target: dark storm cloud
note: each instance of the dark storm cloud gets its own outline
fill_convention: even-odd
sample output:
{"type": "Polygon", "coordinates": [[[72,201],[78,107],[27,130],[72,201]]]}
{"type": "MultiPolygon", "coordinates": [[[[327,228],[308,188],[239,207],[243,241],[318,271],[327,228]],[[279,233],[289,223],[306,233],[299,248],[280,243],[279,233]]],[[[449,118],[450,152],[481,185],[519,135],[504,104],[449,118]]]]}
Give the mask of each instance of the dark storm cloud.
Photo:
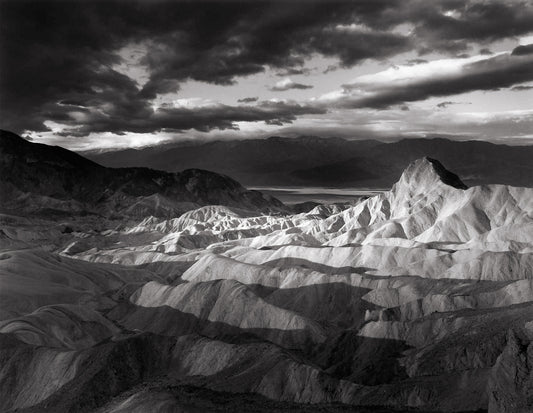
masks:
{"type": "Polygon", "coordinates": [[[0,86],[3,127],[19,131],[24,129],[47,130],[42,122],[50,118],[51,109],[57,118],[64,109],[55,107],[59,101],[74,102],[79,106],[103,103],[115,108],[122,104],[137,111],[145,107],[145,103],[137,98],[138,91],[134,81],[109,68],[121,59],[112,52],[123,44],[126,30],[122,21],[116,18],[119,10],[113,11],[114,4],[107,4],[110,13],[99,13],[93,4],[53,3],[20,1],[22,2],[1,2],[0,47],[0,86]],[[113,26],[113,30],[108,30],[108,26],[113,26]]]}
{"type": "Polygon", "coordinates": [[[481,55],[491,55],[494,53],[488,48],[483,48],[481,49],[480,49],[478,53],[481,55]]]}
{"type": "MultiPolygon", "coordinates": [[[[529,32],[533,26],[533,10],[526,2],[499,2],[485,3],[444,0],[432,2],[417,0],[338,1],[250,2],[80,1],[0,1],[0,93],[1,127],[19,132],[25,129],[37,131],[47,130],[44,121],[71,122],[74,118],[84,131],[158,130],[174,125],[169,114],[154,116],[150,102],[159,94],[178,91],[181,83],[190,80],[230,86],[238,77],[261,73],[267,66],[284,74],[300,70],[307,59],[317,53],[338,60],[338,66],[349,67],[370,59],[383,60],[406,50],[448,51],[455,54],[465,49],[470,41],[484,42],[529,32]],[[127,45],[145,41],[148,50],[142,61],[148,71],[149,81],[140,89],[136,81],[112,69],[122,61],[116,51],[127,45]],[[400,23],[412,26],[413,30],[392,30],[400,23]],[[454,10],[458,16],[450,17],[443,13],[454,10]],[[166,126],[157,125],[154,120],[165,122],[166,126]]],[[[218,118],[219,113],[195,108],[199,115],[190,114],[192,127],[226,127],[241,118],[231,111],[231,116],[218,118]]],[[[178,130],[186,123],[180,113],[174,113],[178,130]]],[[[257,113],[255,118],[271,122],[284,117],[264,118],[264,113],[257,113]]]]}
{"type": "Polygon", "coordinates": [[[372,32],[368,33],[363,31],[334,30],[324,35],[313,40],[310,46],[315,50],[328,57],[339,57],[342,67],[350,67],[366,59],[380,59],[384,57],[393,55],[409,49],[412,45],[409,37],[392,33],[382,32],[372,32]]]}
{"type": "Polygon", "coordinates": [[[260,98],[256,97],[244,97],[246,98],[238,99],[239,104],[240,103],[249,103],[257,101],[260,98]]]}
{"type": "MultiPolygon", "coordinates": [[[[224,85],[233,84],[237,77],[263,72],[266,66],[286,70],[300,67],[308,55],[317,51],[310,39],[321,36],[323,27],[350,22],[357,11],[362,17],[378,14],[383,6],[392,1],[369,2],[364,4],[311,2],[304,5],[299,2],[147,2],[101,1],[89,2],[45,1],[21,1],[0,2],[1,73],[0,78],[2,127],[18,131],[29,129],[37,131],[47,130],[42,121],[63,119],[64,108],[53,108],[61,101],[82,102],[104,113],[118,123],[123,113],[125,122],[149,109],[151,100],[158,94],[179,90],[180,83],[189,79],[224,85]],[[148,52],[142,61],[149,69],[149,80],[139,92],[135,81],[110,69],[121,61],[116,51],[130,43],[149,42],[148,52]]],[[[348,42],[327,53],[343,59],[346,55],[353,64],[357,61],[355,52],[345,51],[341,47],[352,47],[348,42]]],[[[394,51],[388,45],[382,50],[375,43],[373,56],[382,57],[394,51]]],[[[323,39],[318,46],[325,47],[323,39]]],[[[356,43],[357,35],[351,38],[356,43]]]]}
{"type": "Polygon", "coordinates": [[[448,101],[444,101],[437,104],[436,107],[444,109],[451,105],[464,104],[471,104],[471,102],[460,102],[448,101]]]}
{"type": "Polygon", "coordinates": [[[512,51],[512,55],[520,56],[522,55],[533,54],[533,44],[528,44],[530,45],[521,45],[517,47],[512,51]]]}
{"type": "Polygon", "coordinates": [[[153,40],[158,45],[150,50],[144,61],[151,69],[151,79],[153,83],[170,78],[184,80],[189,78],[200,81],[225,85],[234,83],[236,77],[262,72],[268,66],[279,70],[279,75],[306,74],[309,69],[301,68],[306,59],[317,52],[338,59],[345,67],[357,64],[368,58],[384,58],[407,49],[410,41],[406,36],[379,31],[357,32],[337,30],[336,26],[349,24],[358,19],[377,19],[386,7],[394,4],[394,0],[382,0],[375,2],[327,2],[319,1],[289,2],[220,2],[210,3],[208,8],[202,3],[197,7],[205,9],[203,13],[196,13],[195,19],[153,40]]]}
{"type": "MultiPolygon", "coordinates": [[[[427,51],[438,50],[455,53],[466,49],[471,41],[485,42],[513,36],[517,36],[529,33],[533,24],[533,8],[529,1],[494,1],[490,2],[454,0],[434,2],[420,1],[410,1],[406,9],[415,25],[414,35],[420,40],[420,51],[425,47],[427,51]]],[[[397,14],[396,18],[403,18],[397,14]]]]}
{"type": "MultiPolygon", "coordinates": [[[[339,101],[339,105],[348,108],[370,107],[375,108],[387,108],[392,105],[407,102],[424,100],[431,97],[448,96],[478,90],[493,90],[497,88],[505,88],[516,84],[533,80],[533,55],[516,56],[511,54],[505,54],[464,65],[460,73],[452,75],[435,73],[433,76],[416,79],[400,84],[387,84],[379,85],[369,90],[370,94],[364,97],[348,97],[339,101]]],[[[344,86],[348,90],[355,89],[361,86],[356,83],[344,86]]]]}
{"type": "Polygon", "coordinates": [[[204,132],[214,129],[239,129],[235,122],[242,122],[263,121],[274,124],[290,123],[300,116],[307,114],[325,114],[325,108],[300,105],[295,103],[277,102],[266,101],[254,106],[233,106],[223,105],[203,106],[194,108],[174,107],[167,105],[135,117],[118,116],[110,117],[98,111],[93,111],[87,115],[85,121],[73,118],[63,112],[50,113],[50,116],[61,121],[69,126],[62,134],[66,136],[86,136],[92,132],[112,132],[118,134],[125,132],[145,133],[164,130],[179,131],[193,129],[204,132]]]}
{"type": "Polygon", "coordinates": [[[445,102],[441,102],[435,106],[439,107],[437,108],[445,108],[450,105],[454,104],[457,102],[447,101],[443,101],[445,102]]]}
{"type": "Polygon", "coordinates": [[[164,79],[156,81],[149,80],[143,87],[139,94],[139,98],[151,99],[155,99],[157,96],[157,94],[162,94],[171,93],[175,92],[179,90],[179,84],[178,80],[174,79],[164,79]]]}

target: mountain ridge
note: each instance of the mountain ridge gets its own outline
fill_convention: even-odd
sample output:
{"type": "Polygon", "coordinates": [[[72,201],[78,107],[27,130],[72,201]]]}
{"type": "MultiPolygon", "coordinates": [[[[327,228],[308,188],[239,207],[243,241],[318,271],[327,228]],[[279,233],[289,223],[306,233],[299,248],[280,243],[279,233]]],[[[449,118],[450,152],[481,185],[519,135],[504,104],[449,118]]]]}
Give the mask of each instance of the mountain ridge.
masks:
{"type": "Polygon", "coordinates": [[[34,209],[52,202],[48,198],[55,200],[56,208],[61,207],[62,202],[66,203],[62,209],[68,211],[74,201],[78,209],[92,211],[102,214],[123,214],[137,216],[144,216],[150,212],[157,216],[172,216],[203,205],[220,204],[260,211],[274,211],[284,210],[284,205],[275,198],[263,195],[257,191],[249,191],[230,177],[201,169],[188,169],[178,173],[173,173],[146,168],[108,168],[63,148],[29,142],[7,131],[0,131],[0,172],[2,176],[1,190],[2,195],[1,199],[3,208],[14,210],[29,205],[28,194],[36,204],[34,209]]]}
{"type": "Polygon", "coordinates": [[[265,139],[218,141],[189,145],[180,145],[174,149],[168,146],[135,150],[115,151],[104,154],[86,154],[89,158],[110,166],[152,166],[163,170],[176,171],[190,167],[204,167],[208,165],[212,170],[232,176],[247,186],[309,186],[387,188],[393,185],[410,162],[425,156],[439,160],[461,176],[466,184],[473,185],[497,183],[518,186],[533,186],[533,168],[529,159],[533,158],[533,146],[512,146],[479,141],[457,141],[441,138],[416,138],[387,143],[374,140],[349,140],[342,138],[300,137],[292,138],[273,137],[265,139]]]}

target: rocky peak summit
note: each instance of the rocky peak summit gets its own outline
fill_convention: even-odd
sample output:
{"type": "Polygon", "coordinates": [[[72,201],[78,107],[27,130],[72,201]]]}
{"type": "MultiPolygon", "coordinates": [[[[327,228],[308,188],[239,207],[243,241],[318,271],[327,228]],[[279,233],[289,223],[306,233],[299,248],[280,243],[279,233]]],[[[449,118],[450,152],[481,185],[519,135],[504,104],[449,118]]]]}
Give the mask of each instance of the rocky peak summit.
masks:
{"type": "Polygon", "coordinates": [[[415,189],[419,192],[432,190],[435,186],[444,184],[451,187],[464,190],[468,188],[457,175],[445,168],[438,160],[427,157],[423,157],[411,163],[404,171],[396,186],[408,187],[415,189]]]}

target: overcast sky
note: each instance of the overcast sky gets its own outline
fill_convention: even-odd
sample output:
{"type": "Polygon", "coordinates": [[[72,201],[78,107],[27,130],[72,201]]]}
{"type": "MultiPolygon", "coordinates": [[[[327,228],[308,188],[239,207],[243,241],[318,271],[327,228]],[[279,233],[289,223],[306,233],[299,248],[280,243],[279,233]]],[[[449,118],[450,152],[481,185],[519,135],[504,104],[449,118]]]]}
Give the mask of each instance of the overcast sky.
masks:
{"type": "Polygon", "coordinates": [[[50,1],[0,0],[0,126],[38,141],[78,149],[142,146],[183,139],[219,139],[306,135],[390,139],[406,137],[443,136],[455,139],[477,139],[514,144],[533,144],[533,3],[529,1],[386,0],[348,1],[209,2],[121,1],[50,1]]]}

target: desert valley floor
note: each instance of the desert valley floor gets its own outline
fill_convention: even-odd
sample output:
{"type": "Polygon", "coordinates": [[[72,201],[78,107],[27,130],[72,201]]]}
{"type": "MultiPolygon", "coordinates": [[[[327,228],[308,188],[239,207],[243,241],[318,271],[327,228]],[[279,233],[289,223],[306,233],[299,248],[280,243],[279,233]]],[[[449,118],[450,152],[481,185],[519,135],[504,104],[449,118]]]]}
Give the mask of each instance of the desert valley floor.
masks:
{"type": "Polygon", "coordinates": [[[307,212],[293,213],[275,199],[248,191],[230,179],[194,170],[176,174],[130,168],[113,172],[59,148],[44,148],[7,134],[2,135],[2,206],[0,243],[0,412],[217,412],[221,411],[338,412],[532,412],[533,404],[533,189],[501,185],[467,186],[435,159],[421,158],[409,165],[392,189],[349,206],[320,205],[307,212]],[[99,192],[85,181],[85,174],[95,183],[118,179],[99,192]],[[200,183],[223,188],[218,191],[198,189],[200,183]],[[152,185],[173,189],[152,194],[152,185]],[[69,176],[73,162],[82,175],[69,176]],[[41,177],[33,181],[24,175],[41,177]]]}

